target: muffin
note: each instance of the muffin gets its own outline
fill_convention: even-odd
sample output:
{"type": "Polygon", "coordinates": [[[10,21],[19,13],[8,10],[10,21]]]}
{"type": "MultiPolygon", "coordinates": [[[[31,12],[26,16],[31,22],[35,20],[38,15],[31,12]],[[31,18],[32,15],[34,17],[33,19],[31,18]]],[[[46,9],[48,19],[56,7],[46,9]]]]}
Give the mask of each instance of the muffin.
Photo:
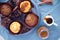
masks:
{"type": "Polygon", "coordinates": [[[12,9],[10,5],[5,3],[6,4],[2,4],[0,8],[1,12],[4,16],[7,16],[11,13],[12,9]]]}
{"type": "Polygon", "coordinates": [[[31,3],[28,1],[24,1],[20,3],[20,11],[24,13],[26,13],[30,11],[31,7],[31,3]]]}
{"type": "Polygon", "coordinates": [[[22,27],[21,23],[20,23],[16,21],[15,21],[11,23],[9,27],[9,28],[11,32],[11,33],[16,34],[20,33],[21,29],[21,25],[22,27]]]}
{"type": "Polygon", "coordinates": [[[37,25],[38,21],[38,16],[32,13],[28,13],[30,14],[27,14],[25,18],[25,22],[28,26],[33,27],[37,25]]]}
{"type": "Polygon", "coordinates": [[[47,39],[49,35],[49,31],[48,28],[47,28],[44,26],[40,27],[39,27],[37,32],[39,37],[41,37],[43,39],[47,39]]]}

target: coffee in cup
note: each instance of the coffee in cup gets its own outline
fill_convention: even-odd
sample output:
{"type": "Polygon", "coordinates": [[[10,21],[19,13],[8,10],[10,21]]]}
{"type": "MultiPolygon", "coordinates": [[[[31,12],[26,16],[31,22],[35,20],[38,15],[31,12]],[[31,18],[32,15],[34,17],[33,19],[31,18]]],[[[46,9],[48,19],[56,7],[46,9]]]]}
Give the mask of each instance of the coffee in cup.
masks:
{"type": "Polygon", "coordinates": [[[45,18],[45,19],[48,24],[51,24],[53,22],[52,18],[45,18]]]}
{"type": "Polygon", "coordinates": [[[43,20],[46,25],[50,26],[54,24],[56,26],[58,26],[54,21],[53,17],[49,14],[46,16],[45,16],[43,20]]]}

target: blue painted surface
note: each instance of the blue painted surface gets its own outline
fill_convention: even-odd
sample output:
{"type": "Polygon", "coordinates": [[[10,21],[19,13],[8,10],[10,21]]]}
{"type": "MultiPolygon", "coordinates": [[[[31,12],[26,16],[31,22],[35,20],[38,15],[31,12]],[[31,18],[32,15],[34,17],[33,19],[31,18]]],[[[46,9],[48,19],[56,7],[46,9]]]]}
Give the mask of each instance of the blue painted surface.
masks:
{"type": "Polygon", "coordinates": [[[0,2],[7,2],[9,0],[0,0],[0,2]]]}
{"type": "MultiPolygon", "coordinates": [[[[38,2],[41,2],[38,0],[32,0],[30,1],[34,4],[34,8],[32,8],[33,12],[35,12],[39,17],[39,22],[37,26],[33,29],[27,33],[22,35],[18,34],[20,35],[13,35],[9,34],[8,30],[7,30],[3,27],[0,25],[0,35],[2,35],[3,36],[5,40],[43,40],[37,35],[36,31],[37,32],[38,27],[43,26],[41,25],[45,25],[43,21],[43,17],[50,13],[53,17],[55,21],[58,25],[57,27],[53,25],[49,27],[47,25],[48,30],[49,28],[50,35],[49,33],[49,38],[45,40],[58,40],[59,37],[60,39],[60,1],[58,0],[53,0],[53,5],[46,5],[48,4],[44,5],[38,5],[38,2]]],[[[5,0],[4,0],[5,2],[7,1],[5,0]]],[[[0,1],[1,1],[2,0],[0,0],[0,1]]]]}

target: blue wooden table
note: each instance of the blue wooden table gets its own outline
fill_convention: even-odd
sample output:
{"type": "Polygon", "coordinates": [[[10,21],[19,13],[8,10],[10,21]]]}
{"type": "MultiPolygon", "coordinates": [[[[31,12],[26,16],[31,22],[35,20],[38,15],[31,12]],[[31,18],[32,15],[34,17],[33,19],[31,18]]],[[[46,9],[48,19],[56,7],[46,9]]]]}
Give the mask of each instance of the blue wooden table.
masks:
{"type": "MultiPolygon", "coordinates": [[[[8,30],[6,29],[0,24],[0,36],[1,36],[4,38],[3,40],[43,40],[37,35],[37,31],[38,27],[45,25],[43,21],[43,17],[49,14],[51,14],[53,17],[55,21],[58,25],[57,27],[53,25],[49,27],[48,25],[47,28],[48,28],[50,33],[48,38],[44,40],[59,40],[60,36],[60,0],[53,0],[53,4],[51,5],[46,4],[42,5],[38,5],[38,2],[41,2],[38,0],[32,0],[30,1],[34,4],[34,8],[32,8],[32,11],[36,13],[39,17],[39,22],[37,26],[30,31],[24,34],[14,35],[9,34],[8,30]]],[[[7,2],[9,0],[0,0],[0,2],[7,2]]],[[[1,16],[0,18],[0,23],[1,21],[1,16]]],[[[0,38],[0,40],[2,40],[1,38],[1,37],[0,38]]]]}

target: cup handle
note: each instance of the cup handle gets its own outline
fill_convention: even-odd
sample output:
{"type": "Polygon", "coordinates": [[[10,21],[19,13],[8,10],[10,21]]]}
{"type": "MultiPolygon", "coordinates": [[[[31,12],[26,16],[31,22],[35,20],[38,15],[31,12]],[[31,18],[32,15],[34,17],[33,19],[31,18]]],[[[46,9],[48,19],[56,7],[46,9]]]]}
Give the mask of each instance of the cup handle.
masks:
{"type": "Polygon", "coordinates": [[[55,26],[58,26],[58,24],[54,23],[55,26]]]}

